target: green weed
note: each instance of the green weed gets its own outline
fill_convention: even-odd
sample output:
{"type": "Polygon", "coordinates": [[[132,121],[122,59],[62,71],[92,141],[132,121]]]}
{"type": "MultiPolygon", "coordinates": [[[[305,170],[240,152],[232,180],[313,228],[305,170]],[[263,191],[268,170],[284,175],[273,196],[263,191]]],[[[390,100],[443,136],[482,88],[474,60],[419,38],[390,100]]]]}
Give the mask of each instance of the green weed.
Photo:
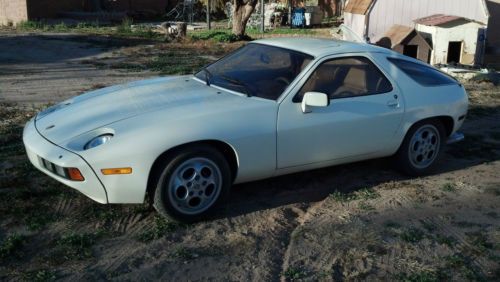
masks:
{"type": "Polygon", "coordinates": [[[357,196],[355,194],[351,193],[344,193],[337,191],[332,192],[329,197],[332,199],[337,202],[343,202],[341,203],[357,200],[357,196]]]}
{"type": "Polygon", "coordinates": [[[464,256],[460,254],[455,254],[453,255],[444,257],[444,260],[448,268],[460,268],[466,265],[466,260],[464,256]]]}
{"type": "Polygon", "coordinates": [[[365,201],[361,201],[358,206],[361,210],[366,211],[370,211],[375,210],[375,207],[374,207],[366,202],[365,201]]]}
{"type": "Polygon", "coordinates": [[[49,26],[45,23],[37,21],[24,21],[17,24],[16,27],[17,28],[21,30],[44,30],[48,29],[49,26]]]}
{"type": "Polygon", "coordinates": [[[423,231],[417,228],[413,227],[407,229],[402,233],[400,234],[400,238],[404,241],[405,241],[409,243],[416,243],[423,239],[425,234],[424,233],[423,231]]]}
{"type": "Polygon", "coordinates": [[[118,25],[116,29],[118,34],[128,34],[132,33],[132,30],[131,25],[133,24],[133,20],[132,19],[127,17],[128,18],[123,19],[123,20],[120,25],[118,25]]]}
{"type": "Polygon", "coordinates": [[[471,222],[465,221],[454,221],[451,223],[458,227],[463,228],[467,228],[482,227],[482,225],[478,223],[471,222]]]}
{"type": "Polygon", "coordinates": [[[451,183],[445,183],[441,188],[442,191],[447,192],[456,192],[457,190],[457,188],[455,184],[451,183]]]}
{"type": "Polygon", "coordinates": [[[151,228],[144,231],[138,236],[138,240],[142,241],[143,242],[147,242],[163,237],[166,233],[175,231],[180,225],[177,223],[173,223],[175,222],[168,221],[162,217],[158,215],[154,217],[154,222],[152,227],[151,228]]]}
{"type": "Polygon", "coordinates": [[[489,241],[487,237],[483,232],[479,231],[475,232],[466,233],[467,236],[467,240],[473,247],[474,245],[475,249],[481,253],[483,253],[494,248],[494,244],[490,242],[489,241]]]}
{"type": "Polygon", "coordinates": [[[158,72],[165,75],[178,74],[191,74],[198,70],[209,62],[208,60],[194,56],[186,56],[185,54],[181,61],[181,59],[173,57],[172,54],[166,53],[168,54],[163,54],[153,59],[146,64],[147,69],[158,72]]]}
{"type": "Polygon", "coordinates": [[[427,231],[432,233],[433,232],[436,230],[436,226],[433,223],[422,220],[420,220],[420,224],[421,223],[423,228],[427,230],[427,231]]]}
{"type": "MultiPolygon", "coordinates": [[[[297,29],[285,28],[281,27],[283,28],[278,28],[267,30],[266,29],[265,34],[274,34],[293,35],[313,35],[317,33],[316,31],[309,29],[297,29]]],[[[248,28],[246,31],[247,33],[252,35],[255,34],[261,34],[261,32],[259,28],[248,28]]]]}
{"type": "Polygon", "coordinates": [[[120,63],[111,64],[110,67],[112,69],[122,69],[127,71],[128,72],[140,72],[145,70],[145,67],[141,65],[133,63],[120,62],[120,63]]]}
{"type": "Polygon", "coordinates": [[[303,269],[299,267],[289,267],[283,274],[284,278],[289,281],[296,281],[304,278],[307,276],[307,272],[303,269]]]}
{"type": "Polygon", "coordinates": [[[454,237],[450,236],[448,236],[437,234],[435,237],[436,242],[437,242],[440,244],[444,244],[450,247],[451,247],[456,244],[456,240],[454,237]]]}
{"type": "Polygon", "coordinates": [[[330,198],[338,202],[348,202],[356,200],[366,200],[375,199],[380,197],[380,194],[372,189],[366,188],[364,188],[357,191],[352,192],[348,193],[344,193],[337,191],[337,190],[330,194],[330,198]]]}
{"type": "Polygon", "coordinates": [[[68,261],[71,260],[80,260],[87,259],[92,257],[92,247],[96,242],[100,235],[99,233],[71,233],[64,235],[56,241],[55,252],[52,256],[58,260],[60,259],[68,261]]]}
{"type": "Polygon", "coordinates": [[[34,231],[40,230],[50,223],[55,221],[57,218],[54,214],[50,213],[45,209],[45,210],[35,212],[31,212],[26,216],[24,220],[29,230],[34,231]]]}
{"type": "Polygon", "coordinates": [[[65,32],[70,30],[70,29],[64,22],[60,22],[62,23],[56,24],[53,26],[54,31],[61,32],[65,32]]]}
{"type": "Polygon", "coordinates": [[[400,224],[393,221],[386,221],[384,224],[385,227],[388,228],[392,228],[396,229],[401,227],[401,225],[400,224]]]}
{"type": "Polygon", "coordinates": [[[0,257],[1,259],[14,255],[19,255],[22,248],[26,239],[26,237],[21,235],[15,234],[9,236],[1,242],[0,247],[0,257]]]}
{"type": "Polygon", "coordinates": [[[355,192],[355,193],[358,197],[359,198],[365,200],[375,199],[380,197],[380,194],[373,189],[365,188],[364,188],[355,192]]]}
{"type": "Polygon", "coordinates": [[[421,272],[417,272],[409,274],[401,274],[397,276],[398,280],[408,282],[435,282],[442,281],[450,279],[449,278],[447,274],[441,271],[419,271],[421,272]]]}
{"type": "Polygon", "coordinates": [[[27,272],[22,275],[23,280],[35,282],[55,281],[56,277],[55,272],[45,269],[41,269],[43,270],[39,270],[27,272]]]}
{"type": "Polygon", "coordinates": [[[170,256],[174,258],[178,258],[184,260],[190,260],[195,258],[197,256],[188,249],[183,247],[178,247],[180,248],[177,248],[172,252],[170,256]]]}

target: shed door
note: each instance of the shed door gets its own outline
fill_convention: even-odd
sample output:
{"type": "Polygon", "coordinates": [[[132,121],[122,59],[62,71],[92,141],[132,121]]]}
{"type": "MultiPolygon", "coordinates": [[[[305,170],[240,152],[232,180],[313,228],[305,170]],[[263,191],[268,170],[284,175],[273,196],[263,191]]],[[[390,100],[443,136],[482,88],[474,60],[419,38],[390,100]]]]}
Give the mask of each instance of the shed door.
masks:
{"type": "Polygon", "coordinates": [[[460,63],[461,59],[462,47],[462,43],[461,41],[458,41],[454,42],[449,42],[449,44],[447,56],[447,63],[460,63]]]}

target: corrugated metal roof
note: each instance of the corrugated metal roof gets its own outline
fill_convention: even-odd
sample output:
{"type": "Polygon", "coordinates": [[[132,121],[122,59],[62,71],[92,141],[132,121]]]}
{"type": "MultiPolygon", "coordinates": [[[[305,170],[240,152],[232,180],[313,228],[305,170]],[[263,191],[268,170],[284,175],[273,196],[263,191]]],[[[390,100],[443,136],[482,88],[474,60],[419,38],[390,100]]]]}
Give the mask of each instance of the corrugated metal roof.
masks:
{"type": "Polygon", "coordinates": [[[399,44],[411,34],[414,29],[414,28],[409,27],[401,25],[394,25],[385,33],[384,37],[388,37],[391,41],[391,48],[399,44]]]}
{"type": "Polygon", "coordinates": [[[446,15],[440,14],[430,16],[426,17],[415,20],[415,24],[416,23],[429,26],[437,26],[452,22],[456,20],[463,19],[465,19],[463,17],[446,15]]]}
{"type": "Polygon", "coordinates": [[[374,0],[349,0],[344,11],[344,12],[348,12],[348,13],[365,15],[367,13],[370,6],[374,0]]]}

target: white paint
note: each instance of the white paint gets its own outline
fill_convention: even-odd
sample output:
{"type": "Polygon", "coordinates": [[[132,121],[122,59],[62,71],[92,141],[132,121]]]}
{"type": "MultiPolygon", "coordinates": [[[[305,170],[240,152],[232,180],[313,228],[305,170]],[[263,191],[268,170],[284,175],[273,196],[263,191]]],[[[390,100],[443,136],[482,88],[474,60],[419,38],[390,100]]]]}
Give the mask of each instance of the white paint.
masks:
{"type": "Polygon", "coordinates": [[[413,27],[415,26],[414,21],[417,19],[437,14],[441,14],[458,16],[473,20],[482,23],[487,24],[489,15],[484,0],[388,0],[376,0],[372,7],[368,12],[366,17],[367,25],[365,29],[365,15],[356,15],[349,13],[345,13],[345,24],[355,31],[358,35],[364,37],[365,33],[369,37],[371,42],[376,42],[395,24],[413,27]]]}
{"type": "Polygon", "coordinates": [[[319,92],[306,92],[304,96],[302,102],[302,109],[303,113],[308,113],[312,111],[312,109],[310,108],[319,107],[324,107],[328,106],[328,98],[327,94],[319,92]]]}
{"type": "Polygon", "coordinates": [[[449,42],[456,42],[458,41],[463,42],[460,63],[464,64],[473,65],[476,60],[480,60],[481,54],[480,52],[476,57],[476,51],[482,52],[477,49],[479,30],[484,27],[483,25],[475,22],[460,21],[451,26],[450,24],[441,26],[428,26],[417,24],[416,29],[426,38],[431,39],[433,46],[430,64],[446,64],[447,61],[449,42]]]}
{"type": "Polygon", "coordinates": [[[344,16],[344,24],[349,27],[352,31],[360,37],[365,39],[366,21],[366,16],[357,14],[345,13],[344,16]]]}
{"type": "Polygon", "coordinates": [[[457,118],[466,114],[468,105],[467,96],[463,87],[457,83],[432,87],[423,87],[387,61],[387,57],[404,58],[417,64],[426,65],[381,47],[325,39],[293,38],[277,38],[256,41],[248,44],[265,44],[296,49],[316,55],[314,59],[287,88],[276,101],[234,94],[211,86],[187,76],[146,80],[97,90],[63,102],[27,124],[23,134],[23,140],[30,160],[34,166],[59,181],[80,191],[98,202],[106,203],[143,203],[149,174],[155,160],[166,150],[194,141],[215,140],[228,144],[236,155],[238,169],[235,182],[240,183],[278,175],[377,157],[390,156],[397,151],[406,133],[412,125],[423,119],[439,116],[449,116],[455,121],[452,133],[458,130],[463,123],[457,118]],[[317,67],[327,59],[348,56],[363,56],[372,61],[387,76],[393,87],[392,92],[332,100],[328,106],[315,108],[311,113],[303,114],[300,103],[294,102],[293,98],[317,67]],[[38,155],[60,166],[79,168],[85,178],[83,182],[65,180],[44,169],[37,160],[38,155]],[[115,136],[106,144],[84,151],[82,146],[92,135],[112,131],[115,136]],[[133,167],[133,174],[102,176],[101,168],[133,167]]]}

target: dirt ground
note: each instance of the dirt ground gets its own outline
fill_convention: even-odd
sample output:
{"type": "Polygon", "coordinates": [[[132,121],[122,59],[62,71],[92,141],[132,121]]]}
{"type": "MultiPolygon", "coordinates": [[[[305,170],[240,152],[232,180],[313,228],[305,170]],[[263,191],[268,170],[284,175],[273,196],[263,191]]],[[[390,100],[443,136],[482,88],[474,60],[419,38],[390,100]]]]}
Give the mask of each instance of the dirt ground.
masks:
{"type": "Polygon", "coordinates": [[[148,205],[101,205],[33,170],[24,153],[21,138],[23,124],[47,103],[57,102],[87,90],[170,72],[164,68],[175,56],[195,60],[175,71],[183,73],[220,56],[239,45],[191,42],[181,45],[69,35],[0,33],[0,280],[169,280],[337,281],[366,280],[434,281],[453,280],[499,281],[500,274],[500,87],[487,83],[466,84],[472,104],[463,130],[467,140],[448,147],[437,174],[420,178],[408,178],[396,172],[387,158],[327,168],[234,186],[229,202],[211,220],[190,225],[181,225],[161,219],[148,205]],[[162,54],[177,54],[166,58],[162,54]],[[160,59],[164,65],[156,68],[160,59]]]}

